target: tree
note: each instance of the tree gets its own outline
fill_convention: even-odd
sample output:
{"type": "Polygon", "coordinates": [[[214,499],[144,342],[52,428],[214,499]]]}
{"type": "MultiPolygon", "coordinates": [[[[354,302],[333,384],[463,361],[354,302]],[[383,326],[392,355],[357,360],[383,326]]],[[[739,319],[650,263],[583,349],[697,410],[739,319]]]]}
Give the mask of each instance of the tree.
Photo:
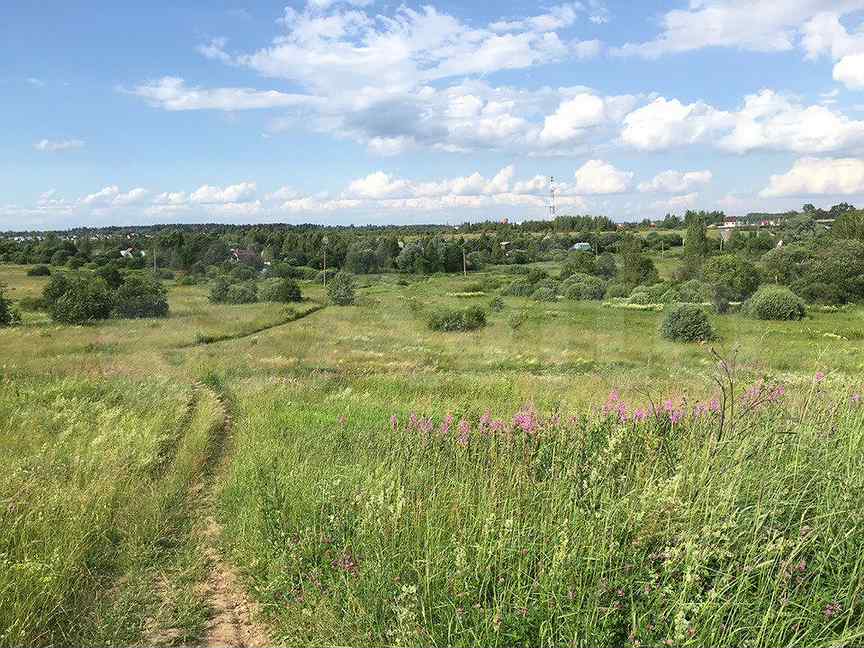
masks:
{"type": "Polygon", "coordinates": [[[343,272],[339,272],[328,284],[327,289],[329,298],[334,304],[342,306],[351,305],[355,303],[356,296],[355,293],[355,282],[353,276],[343,272]]]}
{"type": "Polygon", "coordinates": [[[621,241],[620,250],[622,266],[618,276],[618,281],[632,286],[653,284],[658,280],[659,276],[656,268],[650,258],[642,254],[642,241],[635,236],[627,234],[621,241]]]}
{"type": "Polygon", "coordinates": [[[857,210],[855,211],[846,211],[840,214],[835,221],[831,229],[831,234],[834,238],[841,239],[852,239],[864,241],[864,210],[857,210]]]}
{"type": "Polygon", "coordinates": [[[0,327],[6,327],[14,325],[20,322],[20,315],[16,309],[12,306],[12,302],[6,297],[4,292],[5,286],[0,283],[0,327]]]}
{"type": "MultiPolygon", "coordinates": [[[[110,288],[103,280],[91,275],[82,274],[63,278],[63,288],[56,300],[49,304],[49,312],[53,320],[67,324],[82,324],[108,318],[113,310],[114,303],[110,288]]],[[[43,299],[48,300],[48,294],[52,295],[56,294],[55,289],[48,291],[55,279],[53,276],[43,295],[43,299]]]]}
{"type": "Polygon", "coordinates": [[[137,273],[127,275],[115,293],[115,313],[124,318],[166,317],[169,309],[166,289],[160,281],[146,274],[137,273]]]}
{"type": "Polygon", "coordinates": [[[757,268],[751,263],[733,254],[726,254],[713,257],[706,262],[703,269],[704,280],[716,287],[721,286],[727,290],[720,290],[724,294],[728,293],[732,300],[743,300],[750,296],[759,287],[760,277],[757,268]]]}

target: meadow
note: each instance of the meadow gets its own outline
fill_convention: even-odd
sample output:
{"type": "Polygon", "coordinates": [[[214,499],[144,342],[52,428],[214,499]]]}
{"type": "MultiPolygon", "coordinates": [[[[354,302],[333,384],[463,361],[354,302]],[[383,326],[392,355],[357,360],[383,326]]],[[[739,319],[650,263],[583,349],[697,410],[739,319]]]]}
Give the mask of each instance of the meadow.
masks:
{"type": "MultiPolygon", "coordinates": [[[[509,296],[483,329],[469,333],[430,332],[417,310],[487,303],[511,276],[501,267],[469,275],[367,275],[360,278],[357,306],[329,306],[322,286],[302,280],[305,302],[287,307],[265,303],[239,306],[208,303],[206,286],[169,285],[170,315],[167,319],[109,320],[85,326],[59,326],[39,312],[25,312],[23,326],[0,330],[0,445],[8,467],[0,481],[0,645],[179,645],[216,642],[225,593],[248,596],[251,621],[244,643],[297,645],[696,646],[856,645],[864,641],[864,407],[859,405],[864,373],[864,308],[813,311],[801,322],[765,322],[735,314],[710,316],[720,340],[706,345],[664,341],[658,334],[662,313],[571,301],[541,302],[509,296]]],[[[13,301],[39,295],[46,279],[26,276],[26,266],[4,265],[0,277],[13,301]]]]}

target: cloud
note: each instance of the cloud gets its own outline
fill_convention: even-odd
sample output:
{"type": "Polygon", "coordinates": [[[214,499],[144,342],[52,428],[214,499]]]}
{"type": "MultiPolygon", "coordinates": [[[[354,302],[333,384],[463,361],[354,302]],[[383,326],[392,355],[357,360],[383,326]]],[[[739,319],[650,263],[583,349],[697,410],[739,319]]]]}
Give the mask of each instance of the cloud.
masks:
{"type": "Polygon", "coordinates": [[[821,105],[804,106],[769,90],[762,90],[759,94],[746,96],[743,108],[734,115],[734,127],[730,133],[719,141],[720,148],[737,153],[746,153],[753,150],[765,149],[790,151],[799,153],[839,151],[859,146],[864,143],[864,121],[851,120],[845,116],[821,105]]]}
{"type": "Polygon", "coordinates": [[[767,187],[758,194],[764,198],[812,195],[864,195],[864,160],[856,158],[825,158],[805,157],[797,160],[789,171],[784,174],[771,176],[767,187]]]}
{"type": "Polygon", "coordinates": [[[711,47],[724,47],[757,52],[778,52],[793,50],[805,23],[828,9],[841,16],[864,8],[864,0],[691,0],[689,8],[669,11],[661,19],[661,32],[655,39],[640,43],[628,43],[616,49],[612,53],[626,56],[633,55],[648,58],[657,58],[663,55],[690,51],[711,47]]]}
{"type": "Polygon", "coordinates": [[[32,77],[26,79],[27,83],[34,87],[41,88],[45,86],[45,82],[38,78],[32,77]]]}
{"type": "Polygon", "coordinates": [[[66,139],[56,140],[42,139],[34,144],[34,148],[39,151],[48,152],[54,152],[78,149],[85,147],[85,141],[78,139],[66,139]]]}
{"type": "Polygon", "coordinates": [[[843,57],[835,66],[833,70],[833,78],[842,83],[852,90],[864,90],[864,53],[843,57]]]}
{"type": "Polygon", "coordinates": [[[599,160],[590,160],[577,169],[574,175],[576,180],[575,185],[564,190],[568,193],[579,195],[610,194],[623,193],[628,190],[634,174],[630,172],[620,171],[609,163],[599,160]]]}
{"type": "Polygon", "coordinates": [[[681,172],[673,170],[669,170],[657,174],[651,181],[641,182],[637,187],[639,192],[674,193],[682,193],[687,191],[695,186],[709,183],[712,179],[712,175],[711,171],[705,170],[701,171],[681,172]]]}
{"type": "Polygon", "coordinates": [[[651,103],[635,110],[624,118],[620,141],[638,150],[657,151],[692,144],[711,144],[724,151],[742,154],[757,150],[789,151],[799,153],[823,153],[857,149],[864,145],[864,121],[854,120],[824,105],[807,106],[767,88],[757,93],[746,97],[740,110],[732,112],[719,110],[703,102],[683,104],[676,99],[657,98],[651,103]]]}
{"type": "Polygon", "coordinates": [[[107,205],[112,203],[115,197],[117,197],[120,193],[119,187],[115,185],[105,187],[99,191],[85,196],[80,200],[81,204],[86,205],[107,205]]]}
{"type": "Polygon", "coordinates": [[[718,110],[703,102],[683,104],[677,99],[668,100],[663,97],[659,97],[649,104],[633,111],[624,118],[620,139],[626,144],[638,150],[651,151],[660,150],[707,141],[717,132],[728,127],[732,124],[731,116],[726,112],[718,110]]]}
{"type": "Polygon", "coordinates": [[[668,212],[673,211],[690,209],[697,204],[699,193],[693,192],[683,195],[674,196],[668,199],[655,201],[651,204],[651,208],[655,210],[668,212]]]}
{"type": "Polygon", "coordinates": [[[172,111],[201,110],[214,110],[231,111],[257,109],[294,107],[310,105],[319,102],[317,98],[301,94],[289,94],[276,91],[262,91],[245,88],[206,88],[186,86],[184,79],[173,77],[164,77],[137,86],[130,90],[123,91],[145,99],[150,105],[172,111]]]}
{"type": "Polygon", "coordinates": [[[256,183],[252,182],[243,182],[238,184],[222,187],[207,185],[202,186],[190,194],[189,198],[189,202],[197,204],[217,204],[242,203],[251,201],[255,196],[257,189],[256,183]]]}

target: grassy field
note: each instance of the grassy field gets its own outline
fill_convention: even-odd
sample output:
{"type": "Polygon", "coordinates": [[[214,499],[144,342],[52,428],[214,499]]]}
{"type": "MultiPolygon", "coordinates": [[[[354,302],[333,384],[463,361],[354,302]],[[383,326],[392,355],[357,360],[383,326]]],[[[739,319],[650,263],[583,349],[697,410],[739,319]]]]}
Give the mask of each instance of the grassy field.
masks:
{"type": "MultiPolygon", "coordinates": [[[[864,309],[811,314],[802,322],[762,322],[737,315],[713,316],[721,356],[735,359],[734,414],[693,408],[719,397],[717,360],[704,346],[669,343],[657,334],[662,313],[609,308],[593,302],[538,303],[510,296],[484,329],[473,333],[431,333],[416,309],[488,303],[509,275],[494,269],[467,277],[402,278],[392,275],[362,277],[358,306],[327,306],[322,287],[303,281],[304,302],[289,310],[275,304],[210,305],[205,286],[168,286],[172,314],[165,320],[112,320],[82,327],[58,327],[39,312],[27,312],[23,326],[0,330],[0,446],[8,464],[0,481],[0,645],[176,645],[210,641],[221,603],[213,569],[235,569],[271,642],[295,645],[764,645],[854,645],[864,641],[864,411],[853,398],[864,382],[864,309]],[[655,402],[662,414],[633,422],[631,415],[655,402]],[[513,329],[511,314],[525,311],[525,323],[513,329]],[[622,402],[631,420],[619,420],[622,402]]],[[[25,267],[0,266],[0,279],[12,300],[38,296],[45,279],[27,277],[25,267]]]]}

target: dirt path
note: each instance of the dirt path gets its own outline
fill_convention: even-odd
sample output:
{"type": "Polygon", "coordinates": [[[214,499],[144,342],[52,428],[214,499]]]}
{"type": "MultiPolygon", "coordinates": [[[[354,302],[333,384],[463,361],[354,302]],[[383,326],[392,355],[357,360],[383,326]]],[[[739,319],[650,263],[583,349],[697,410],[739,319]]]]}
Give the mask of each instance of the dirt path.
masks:
{"type": "Polygon", "coordinates": [[[183,640],[183,631],[173,625],[171,619],[172,601],[175,595],[170,582],[162,575],[153,585],[159,594],[162,609],[167,611],[167,618],[160,622],[157,615],[147,621],[143,641],[144,646],[168,646],[181,645],[204,646],[208,648],[261,648],[272,645],[264,628],[255,619],[260,618],[256,604],[246,593],[239,574],[223,556],[220,546],[222,530],[216,515],[216,506],[218,477],[227,469],[232,427],[230,408],[219,391],[201,383],[195,383],[194,388],[196,393],[207,391],[213,394],[221,408],[221,423],[215,426],[210,440],[208,457],[199,476],[189,487],[187,509],[194,527],[188,540],[202,558],[201,579],[194,587],[194,595],[209,611],[209,617],[202,633],[192,642],[183,640]]]}
{"type": "Polygon", "coordinates": [[[216,518],[215,510],[216,490],[216,476],[225,471],[232,430],[232,417],[222,394],[217,396],[223,411],[223,423],[213,442],[213,453],[211,459],[212,471],[206,484],[202,499],[204,510],[203,538],[205,547],[204,552],[210,566],[209,576],[201,588],[211,610],[211,615],[202,644],[210,648],[236,647],[243,648],[256,648],[270,645],[266,630],[253,620],[259,616],[257,608],[244,589],[238,573],[223,557],[219,545],[222,530],[216,518]]]}

